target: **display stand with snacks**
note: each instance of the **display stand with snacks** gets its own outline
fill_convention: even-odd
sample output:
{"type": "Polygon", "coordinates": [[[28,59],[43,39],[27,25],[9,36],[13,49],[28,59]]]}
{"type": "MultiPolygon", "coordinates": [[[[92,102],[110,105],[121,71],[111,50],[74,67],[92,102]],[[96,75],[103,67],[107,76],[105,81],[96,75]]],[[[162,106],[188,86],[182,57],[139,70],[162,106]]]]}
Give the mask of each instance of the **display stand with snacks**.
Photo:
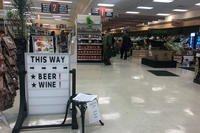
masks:
{"type": "Polygon", "coordinates": [[[200,53],[197,53],[196,55],[195,68],[195,75],[194,82],[200,84],[200,53]]]}
{"type": "Polygon", "coordinates": [[[18,70],[16,64],[16,58],[17,60],[16,53],[16,47],[14,42],[11,37],[7,36],[1,38],[0,47],[0,120],[1,120],[7,125],[9,125],[4,114],[3,116],[3,111],[4,111],[13,107],[14,99],[16,95],[16,89],[17,91],[19,87],[18,82],[18,70]]]}
{"type": "Polygon", "coordinates": [[[76,27],[77,31],[77,41],[78,45],[77,54],[77,58],[78,62],[102,62],[103,58],[103,50],[102,39],[101,30],[102,32],[101,18],[98,16],[80,15],[78,15],[76,27]],[[92,26],[88,27],[88,26],[86,23],[88,16],[93,22],[92,26]]]}

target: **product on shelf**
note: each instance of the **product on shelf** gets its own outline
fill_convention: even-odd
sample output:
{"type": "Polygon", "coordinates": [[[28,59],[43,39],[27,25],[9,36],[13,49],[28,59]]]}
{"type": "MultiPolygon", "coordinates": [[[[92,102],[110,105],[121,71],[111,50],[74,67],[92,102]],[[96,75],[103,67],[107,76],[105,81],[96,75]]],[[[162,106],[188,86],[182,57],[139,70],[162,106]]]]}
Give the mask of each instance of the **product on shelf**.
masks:
{"type": "Polygon", "coordinates": [[[16,95],[16,91],[18,88],[19,87],[18,82],[18,78],[17,71],[18,71],[16,63],[16,47],[14,43],[10,37],[3,37],[1,42],[0,43],[0,111],[3,111],[8,109],[12,107],[14,102],[14,99],[16,95]]]}
{"type": "Polygon", "coordinates": [[[95,18],[94,21],[94,23],[92,27],[88,28],[87,24],[83,22],[84,18],[86,20],[87,15],[78,15],[77,22],[77,32],[78,50],[77,52],[78,56],[78,61],[84,61],[89,62],[98,61],[102,61],[103,57],[103,53],[102,36],[101,32],[102,28],[101,23],[100,19],[101,20],[99,16],[94,16],[91,18],[95,18]]]}

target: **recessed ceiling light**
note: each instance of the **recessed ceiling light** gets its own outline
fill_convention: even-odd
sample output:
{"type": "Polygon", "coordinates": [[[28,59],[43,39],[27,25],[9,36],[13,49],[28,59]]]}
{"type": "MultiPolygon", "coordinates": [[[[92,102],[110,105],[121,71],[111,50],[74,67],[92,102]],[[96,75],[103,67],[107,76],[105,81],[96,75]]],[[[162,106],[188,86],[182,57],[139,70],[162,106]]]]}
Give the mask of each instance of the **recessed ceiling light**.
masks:
{"type": "Polygon", "coordinates": [[[68,1],[58,0],[46,0],[44,1],[55,2],[66,3],[70,3],[68,4],[72,3],[72,1],[68,1]]]}
{"type": "Polygon", "coordinates": [[[96,5],[99,5],[97,6],[108,7],[114,7],[114,4],[110,4],[100,3],[96,5]]]}
{"type": "Polygon", "coordinates": [[[175,9],[172,11],[179,12],[187,12],[189,10],[185,9],[175,9]]]}
{"type": "Polygon", "coordinates": [[[174,1],[175,0],[153,0],[153,2],[168,3],[170,3],[174,1]]]}
{"type": "Polygon", "coordinates": [[[156,15],[161,16],[169,16],[171,14],[163,13],[159,13],[156,15]]]}
{"type": "Polygon", "coordinates": [[[7,4],[11,4],[11,1],[5,1],[2,3],[7,4]]]}
{"type": "Polygon", "coordinates": [[[198,3],[194,5],[200,6],[200,3],[198,3]]]}
{"type": "Polygon", "coordinates": [[[144,9],[149,10],[153,9],[153,7],[141,6],[136,7],[139,9],[144,9]]]}
{"type": "Polygon", "coordinates": [[[125,13],[130,14],[139,14],[141,12],[132,11],[128,11],[125,13]]]}

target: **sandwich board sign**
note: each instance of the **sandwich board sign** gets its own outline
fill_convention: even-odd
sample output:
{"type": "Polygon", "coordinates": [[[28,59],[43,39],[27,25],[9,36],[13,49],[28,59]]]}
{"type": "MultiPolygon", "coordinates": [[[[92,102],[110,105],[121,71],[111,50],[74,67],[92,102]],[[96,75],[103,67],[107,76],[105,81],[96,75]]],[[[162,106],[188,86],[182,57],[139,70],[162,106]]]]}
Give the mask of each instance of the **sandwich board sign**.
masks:
{"type": "Polygon", "coordinates": [[[26,86],[26,91],[28,107],[28,111],[30,115],[54,114],[58,114],[65,113],[66,108],[66,104],[69,98],[69,76],[70,78],[69,69],[69,55],[65,53],[61,54],[61,53],[56,54],[48,53],[26,53],[25,56],[27,76],[26,81],[27,79],[26,86]]]}

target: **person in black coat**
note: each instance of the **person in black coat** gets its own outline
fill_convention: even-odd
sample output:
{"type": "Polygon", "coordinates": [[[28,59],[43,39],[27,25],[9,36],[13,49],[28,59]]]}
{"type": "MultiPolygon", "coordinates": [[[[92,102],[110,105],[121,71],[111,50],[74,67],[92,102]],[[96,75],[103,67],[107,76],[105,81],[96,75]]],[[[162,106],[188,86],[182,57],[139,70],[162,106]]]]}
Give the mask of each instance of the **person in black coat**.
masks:
{"type": "Polygon", "coordinates": [[[54,54],[56,51],[56,44],[57,46],[56,41],[56,36],[55,31],[52,31],[50,35],[53,36],[53,41],[54,45],[53,43],[54,47],[54,54]]]}
{"type": "Polygon", "coordinates": [[[128,55],[127,54],[131,44],[131,40],[129,36],[128,37],[128,33],[125,29],[124,33],[122,43],[120,50],[121,55],[121,59],[122,59],[126,60],[128,55]]]}

